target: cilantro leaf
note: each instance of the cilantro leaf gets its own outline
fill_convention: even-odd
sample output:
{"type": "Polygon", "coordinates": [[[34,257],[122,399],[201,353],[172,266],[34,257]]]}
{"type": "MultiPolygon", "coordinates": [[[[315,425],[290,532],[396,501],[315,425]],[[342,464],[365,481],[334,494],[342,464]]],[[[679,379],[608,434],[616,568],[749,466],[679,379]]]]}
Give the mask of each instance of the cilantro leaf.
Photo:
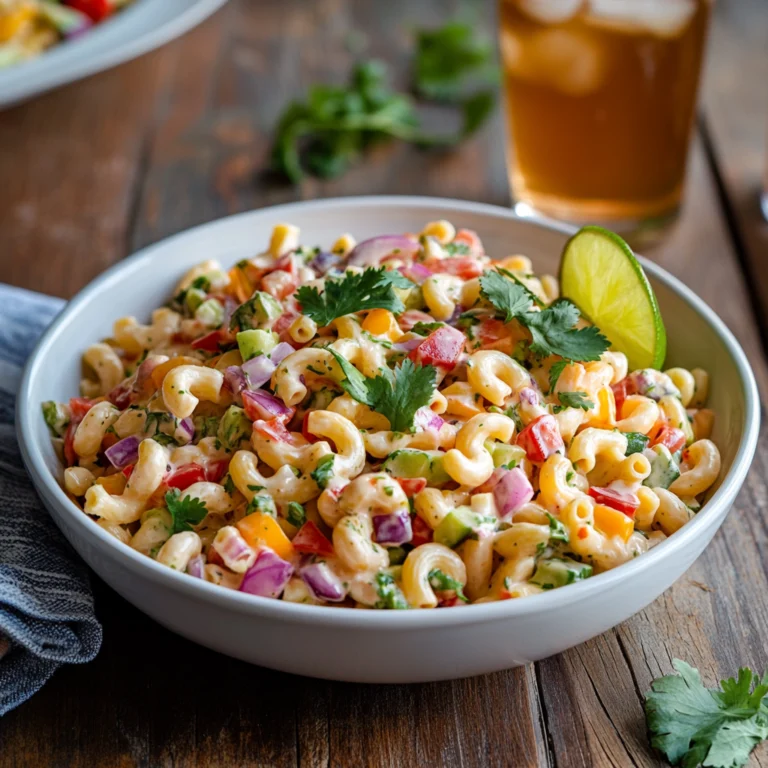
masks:
{"type": "Polygon", "coordinates": [[[255,495],[248,504],[246,510],[246,514],[249,515],[257,512],[269,515],[273,517],[277,517],[277,511],[275,503],[271,496],[265,495],[255,495]]]}
{"type": "Polygon", "coordinates": [[[580,316],[578,308],[572,303],[566,300],[560,300],[542,311],[528,313],[517,317],[530,331],[532,335],[531,351],[543,356],[556,355],[572,360],[585,361],[596,361],[610,346],[608,339],[602,335],[597,327],[591,326],[579,329],[573,328],[580,316]]]}
{"type": "Polygon", "coordinates": [[[385,609],[408,609],[409,605],[401,590],[397,585],[392,575],[385,572],[380,572],[375,575],[376,591],[380,599],[375,605],[376,608],[385,609]]]}
{"type": "Polygon", "coordinates": [[[476,36],[471,25],[453,21],[438,29],[420,31],[417,36],[414,66],[414,87],[417,92],[430,99],[449,102],[455,102],[462,99],[465,89],[465,85],[470,76],[486,79],[493,78],[496,72],[493,62],[493,49],[489,42],[476,36]]]}
{"type": "Polygon", "coordinates": [[[186,496],[182,499],[179,489],[173,489],[165,494],[166,505],[172,518],[172,534],[193,530],[193,526],[199,525],[208,513],[205,503],[198,498],[186,496]]]}
{"type": "Polygon", "coordinates": [[[510,322],[517,317],[528,311],[531,305],[531,300],[526,289],[522,286],[509,280],[496,271],[487,271],[480,277],[481,295],[491,303],[495,309],[505,315],[504,322],[510,322]]]}
{"type": "Polygon", "coordinates": [[[439,591],[451,591],[455,592],[457,597],[464,602],[469,602],[463,592],[463,585],[458,581],[439,569],[434,569],[428,573],[428,580],[433,589],[439,591]]]}
{"type": "Polygon", "coordinates": [[[399,271],[394,269],[386,269],[382,272],[381,279],[381,283],[384,284],[388,283],[397,288],[408,290],[414,288],[416,284],[399,271]]]}
{"type": "Polygon", "coordinates": [[[294,501],[290,501],[287,506],[286,520],[292,525],[299,528],[306,522],[306,512],[303,505],[294,501]]]}
{"type": "Polygon", "coordinates": [[[561,360],[555,362],[551,367],[549,373],[549,377],[550,393],[554,392],[558,380],[566,367],[571,364],[570,361],[565,360],[561,360]]]}
{"type": "Polygon", "coordinates": [[[563,407],[579,408],[586,411],[594,407],[595,403],[588,399],[587,398],[587,392],[576,391],[574,392],[562,392],[558,395],[563,407]]]}
{"type": "Polygon", "coordinates": [[[672,663],[679,675],[668,675],[652,681],[652,690],[646,694],[645,708],[647,724],[651,734],[651,744],[662,752],[672,765],[682,764],[687,768],[704,765],[714,768],[735,768],[746,763],[753,748],[768,736],[768,673],[761,678],[749,669],[741,668],[737,678],[721,681],[721,690],[704,688],[698,670],[675,658],[672,663]]]}
{"type": "Polygon", "coordinates": [[[310,474],[320,488],[325,489],[334,474],[333,467],[335,454],[328,454],[319,458],[316,468],[310,474]]]}
{"type": "Polygon", "coordinates": [[[565,543],[569,543],[569,534],[562,522],[549,513],[546,513],[549,522],[550,534],[550,540],[557,541],[565,543]]]}
{"type": "Polygon", "coordinates": [[[308,316],[320,326],[327,326],[336,318],[364,310],[378,308],[387,309],[396,314],[402,313],[405,308],[401,300],[394,292],[392,282],[384,275],[385,268],[377,269],[370,268],[359,274],[348,273],[340,280],[327,280],[322,295],[315,286],[301,286],[295,294],[304,315],[308,316]]]}
{"type": "Polygon", "coordinates": [[[353,398],[385,416],[389,420],[391,431],[402,432],[409,431],[413,426],[416,410],[428,404],[433,394],[436,383],[436,370],[432,365],[418,366],[409,359],[405,359],[400,366],[392,370],[388,368],[383,369],[382,374],[374,378],[365,377],[355,367],[333,350],[329,348],[340,367],[345,378],[340,383],[342,387],[353,398]]]}
{"type": "Polygon", "coordinates": [[[418,322],[411,329],[412,332],[422,336],[429,336],[433,331],[437,330],[445,325],[445,323],[439,322],[432,322],[428,323],[424,322],[418,322]]]}
{"type": "Polygon", "coordinates": [[[467,243],[459,242],[450,242],[442,246],[448,256],[469,255],[470,251],[469,245],[467,243]]]}
{"type": "Polygon", "coordinates": [[[627,439],[627,449],[625,455],[629,456],[633,454],[643,452],[649,441],[649,437],[641,433],[633,432],[629,432],[624,434],[627,439]]]}

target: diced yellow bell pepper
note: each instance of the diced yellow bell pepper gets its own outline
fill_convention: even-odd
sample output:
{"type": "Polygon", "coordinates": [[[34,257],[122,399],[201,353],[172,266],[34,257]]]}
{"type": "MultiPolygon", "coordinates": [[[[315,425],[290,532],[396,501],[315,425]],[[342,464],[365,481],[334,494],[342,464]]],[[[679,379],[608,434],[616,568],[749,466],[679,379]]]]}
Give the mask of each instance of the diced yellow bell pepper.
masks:
{"type": "Polygon", "coordinates": [[[594,508],[594,520],[595,528],[604,534],[609,537],[619,536],[626,543],[634,530],[634,523],[633,519],[621,512],[605,505],[596,504],[594,508]]]}
{"type": "Polygon", "coordinates": [[[382,335],[386,333],[390,330],[392,323],[394,319],[392,315],[388,310],[382,309],[375,309],[369,312],[362,324],[362,328],[373,335],[382,335]]]}
{"type": "Polygon", "coordinates": [[[128,480],[122,472],[117,472],[117,473],[97,478],[96,484],[103,486],[108,493],[112,495],[121,495],[125,489],[128,480]]]}
{"type": "Polygon", "coordinates": [[[293,545],[281,528],[276,519],[270,515],[264,513],[256,512],[241,519],[236,525],[242,536],[250,546],[257,547],[260,543],[269,547],[282,558],[287,559],[294,554],[293,545]]]}
{"type": "Polygon", "coordinates": [[[25,24],[33,20],[35,16],[36,12],[33,6],[25,4],[13,11],[0,16],[0,43],[7,42],[19,32],[25,24]]]}

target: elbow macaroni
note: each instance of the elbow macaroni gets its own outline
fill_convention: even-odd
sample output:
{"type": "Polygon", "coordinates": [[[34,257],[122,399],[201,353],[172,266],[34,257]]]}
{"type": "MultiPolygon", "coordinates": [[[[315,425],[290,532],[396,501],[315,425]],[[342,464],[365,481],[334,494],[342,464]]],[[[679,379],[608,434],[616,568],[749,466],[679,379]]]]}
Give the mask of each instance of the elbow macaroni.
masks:
{"type": "MultiPolygon", "coordinates": [[[[531,596],[621,565],[675,532],[696,514],[722,471],[714,412],[706,407],[710,378],[702,368],[630,371],[626,354],[610,348],[584,362],[533,353],[531,327],[507,316],[483,288],[494,266],[477,234],[442,220],[427,223],[418,235],[405,235],[389,253],[386,240],[357,248],[353,235],[342,235],[325,255],[300,245],[297,226],[277,224],[264,251],[226,271],[211,259],[186,272],[167,305],[154,311],[147,325],[128,315],[115,321],[110,339],[86,346],[81,398],[44,405],[45,420],[64,449],[63,484],[72,501],[115,539],[162,564],[229,589],[238,589],[260,562],[282,579],[268,594],[290,602],[381,608],[430,608],[531,596]],[[400,270],[400,277],[384,275],[367,296],[326,292],[329,285],[372,268],[400,270]],[[245,338],[265,345],[261,361],[243,365],[245,338]]],[[[533,276],[530,259],[516,255],[500,261],[539,300],[525,312],[543,312],[561,295],[556,278],[533,276]]],[[[493,280],[511,278],[502,269],[493,280]]]]}

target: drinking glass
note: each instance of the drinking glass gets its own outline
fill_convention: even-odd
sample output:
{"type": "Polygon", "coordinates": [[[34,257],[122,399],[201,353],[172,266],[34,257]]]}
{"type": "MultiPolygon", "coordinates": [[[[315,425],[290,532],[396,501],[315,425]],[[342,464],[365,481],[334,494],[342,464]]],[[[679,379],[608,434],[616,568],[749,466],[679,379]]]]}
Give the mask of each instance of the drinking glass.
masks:
{"type": "Polygon", "coordinates": [[[508,144],[509,175],[516,211],[525,216],[538,214],[575,223],[600,223],[626,235],[654,232],[674,220],[680,204],[702,60],[712,0],[499,0],[501,47],[509,135],[508,144]]]}

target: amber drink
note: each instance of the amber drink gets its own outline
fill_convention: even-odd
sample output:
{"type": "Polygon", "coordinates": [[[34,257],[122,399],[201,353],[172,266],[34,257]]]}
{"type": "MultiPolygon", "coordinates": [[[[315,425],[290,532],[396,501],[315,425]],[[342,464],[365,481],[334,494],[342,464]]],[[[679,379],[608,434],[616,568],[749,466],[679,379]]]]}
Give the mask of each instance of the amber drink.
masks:
{"type": "Polygon", "coordinates": [[[507,114],[510,133],[508,152],[512,190],[519,213],[536,213],[576,223],[599,222],[628,234],[673,220],[680,202],[711,0],[500,0],[501,40],[507,114]]]}

